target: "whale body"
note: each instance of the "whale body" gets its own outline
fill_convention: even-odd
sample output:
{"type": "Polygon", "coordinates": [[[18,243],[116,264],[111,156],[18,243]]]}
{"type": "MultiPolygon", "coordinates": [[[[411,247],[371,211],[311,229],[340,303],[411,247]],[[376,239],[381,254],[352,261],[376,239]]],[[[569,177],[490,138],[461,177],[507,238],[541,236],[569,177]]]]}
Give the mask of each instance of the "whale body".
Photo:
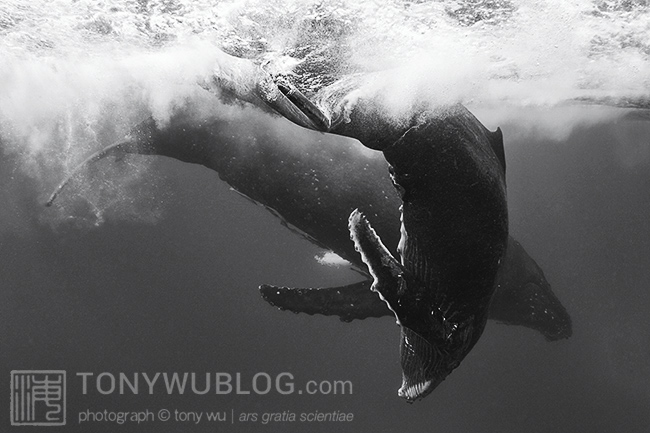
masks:
{"type": "Polygon", "coordinates": [[[349,220],[351,236],[373,278],[372,289],[393,313],[401,330],[400,353],[403,379],[398,394],[410,402],[423,398],[434,390],[472,349],[484,330],[492,297],[496,288],[496,277],[508,244],[508,219],[505,178],[505,158],[501,131],[489,132],[464,106],[437,107],[406,120],[387,118],[374,100],[356,100],[347,120],[331,131],[358,139],[365,146],[382,152],[389,165],[390,176],[401,197],[401,237],[397,249],[399,260],[389,251],[364,215],[358,210],[353,211],[349,220]]]}
{"type": "MultiPolygon", "coordinates": [[[[399,240],[400,199],[388,175],[386,162],[380,154],[373,157],[355,140],[305,130],[282,120],[275,119],[255,108],[247,108],[248,123],[204,113],[205,104],[189,104],[177,110],[163,127],[150,117],[136,125],[125,138],[93,154],[80,164],[77,173],[89,164],[107,157],[131,154],[166,156],[187,163],[199,164],[213,170],[237,192],[268,209],[287,227],[320,247],[334,252],[357,267],[367,277],[362,281],[345,287],[300,289],[271,286],[261,286],[262,296],[270,303],[283,309],[310,314],[334,315],[345,321],[393,315],[384,303],[369,290],[371,279],[350,238],[347,223],[350,213],[357,207],[367,216],[390,250],[395,254],[399,240]],[[277,122],[286,122],[278,133],[277,122]],[[286,144],[297,140],[295,146],[286,144]]],[[[571,319],[535,262],[514,239],[509,238],[509,246],[497,278],[497,288],[487,317],[497,322],[528,327],[540,332],[549,342],[571,336],[571,319]]],[[[62,183],[47,203],[52,204],[64,186],[75,178],[74,174],[62,183]]]]}

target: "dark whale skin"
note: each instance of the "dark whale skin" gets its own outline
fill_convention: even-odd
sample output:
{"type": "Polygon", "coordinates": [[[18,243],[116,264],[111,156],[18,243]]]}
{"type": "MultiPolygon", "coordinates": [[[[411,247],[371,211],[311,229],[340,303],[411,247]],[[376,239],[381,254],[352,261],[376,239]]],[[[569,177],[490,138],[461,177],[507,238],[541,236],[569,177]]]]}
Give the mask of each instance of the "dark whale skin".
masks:
{"type": "Polygon", "coordinates": [[[497,286],[496,277],[508,243],[508,219],[502,135],[500,131],[490,132],[463,106],[441,107],[405,122],[385,121],[374,112],[374,106],[361,104],[342,128],[346,136],[359,137],[375,149],[382,151],[388,163],[392,180],[401,197],[401,237],[398,249],[401,262],[392,257],[363,215],[356,210],[350,217],[350,229],[357,248],[374,278],[373,288],[394,313],[401,328],[401,358],[403,382],[398,394],[410,401],[425,397],[458,365],[476,343],[484,330],[491,300],[497,286]],[[370,133],[365,125],[372,121],[370,133]],[[399,136],[393,144],[389,142],[399,136]]]}
{"type": "MultiPolygon", "coordinates": [[[[181,106],[163,127],[150,117],[134,127],[125,139],[99,151],[80,164],[78,172],[94,161],[113,155],[133,154],[166,156],[183,162],[202,165],[214,171],[236,191],[267,208],[287,226],[317,245],[335,252],[359,268],[365,268],[349,237],[346,220],[355,206],[370,218],[390,250],[395,253],[399,239],[400,199],[388,176],[386,161],[380,155],[371,159],[358,149],[363,146],[353,140],[309,131],[272,118],[256,109],[247,109],[248,122],[244,123],[205,112],[205,104],[181,106]],[[285,123],[281,132],[277,132],[278,123],[285,123]],[[297,145],[286,145],[293,140],[297,145]]],[[[503,267],[500,286],[495,296],[494,308],[490,308],[490,319],[535,329],[551,341],[571,336],[571,322],[569,316],[534,261],[520,247],[511,249],[503,267]],[[526,299],[519,296],[523,287],[528,287],[526,299]]],[[[335,315],[346,321],[392,314],[383,302],[369,290],[370,282],[366,280],[346,287],[313,289],[296,289],[262,286],[262,294],[266,300],[283,309],[311,314],[335,315]]]]}

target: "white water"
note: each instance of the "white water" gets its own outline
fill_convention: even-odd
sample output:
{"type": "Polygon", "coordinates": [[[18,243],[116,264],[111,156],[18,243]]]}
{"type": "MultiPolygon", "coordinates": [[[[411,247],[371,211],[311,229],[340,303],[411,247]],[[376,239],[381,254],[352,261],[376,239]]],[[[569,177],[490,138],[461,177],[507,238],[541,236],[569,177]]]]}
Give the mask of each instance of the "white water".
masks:
{"type": "MultiPolygon", "coordinates": [[[[24,169],[43,184],[43,195],[90,152],[120,138],[138,121],[151,114],[163,124],[173,110],[189,99],[208,98],[196,83],[234,65],[221,51],[247,58],[271,72],[282,74],[320,104],[332,104],[328,97],[351,80],[370,92],[382,92],[393,111],[409,109],[415,101],[462,102],[469,105],[488,126],[511,125],[511,135],[534,133],[562,140],[576,125],[608,121],[622,115],[623,110],[571,104],[575,99],[604,100],[617,104],[650,99],[650,10],[645,1],[542,0],[530,1],[485,0],[445,1],[300,1],[264,0],[211,2],[183,0],[85,1],[30,1],[4,0],[0,7],[0,141],[5,153],[19,155],[24,169]]],[[[146,162],[139,160],[111,177],[120,179],[120,193],[109,194],[87,187],[84,196],[101,220],[101,210],[128,199],[128,189],[146,168],[146,162]]],[[[246,84],[248,70],[240,71],[242,84],[246,84]]],[[[143,215],[141,208],[129,214],[143,215]]]]}

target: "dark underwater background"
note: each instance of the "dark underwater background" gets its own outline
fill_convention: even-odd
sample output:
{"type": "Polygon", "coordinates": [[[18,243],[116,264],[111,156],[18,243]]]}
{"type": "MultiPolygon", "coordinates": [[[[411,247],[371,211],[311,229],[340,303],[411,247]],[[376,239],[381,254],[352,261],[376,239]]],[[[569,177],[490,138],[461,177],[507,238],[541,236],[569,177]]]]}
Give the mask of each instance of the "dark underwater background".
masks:
{"type": "MultiPolygon", "coordinates": [[[[44,212],[36,185],[18,171],[11,157],[1,163],[5,227],[0,244],[2,387],[7,390],[10,369],[66,369],[69,373],[69,418],[82,409],[128,410],[167,407],[189,410],[232,410],[244,412],[341,411],[354,413],[354,421],[335,426],[344,431],[545,432],[555,431],[644,432],[650,421],[650,320],[647,310],[650,306],[649,165],[648,147],[623,141],[621,129],[638,125],[606,124],[575,130],[566,141],[506,140],[511,231],[536,259],[573,319],[574,334],[570,339],[550,343],[531,330],[490,322],[479,344],[452,375],[428,398],[410,406],[399,399],[398,327],[388,318],[343,323],[334,318],[290,314],[267,305],[255,290],[261,283],[326,286],[354,282],[360,278],[352,271],[322,266],[313,258],[321,250],[282,227],[270,213],[232,192],[211,170],[160,158],[151,170],[163,180],[156,193],[164,198],[164,213],[155,224],[108,220],[99,227],[80,229],[65,224],[54,229],[39,222],[38,215],[44,212]],[[279,395],[133,396],[79,395],[79,381],[71,372],[94,372],[241,372],[245,374],[291,372],[297,380],[352,380],[354,395],[318,396],[279,395]]],[[[154,424],[116,426],[105,422],[79,427],[72,423],[64,431],[178,431],[179,426],[154,424]]],[[[332,431],[329,424],[280,424],[223,426],[236,431],[332,431]]],[[[214,426],[200,425],[183,431],[214,431],[214,426]]],[[[4,392],[0,406],[9,409],[8,392],[4,392]]],[[[9,431],[6,411],[2,429],[9,431]]]]}
{"type": "MultiPolygon", "coordinates": [[[[567,340],[549,342],[532,330],[489,322],[481,340],[463,362],[428,398],[410,405],[396,396],[401,380],[398,349],[399,329],[391,317],[344,323],[333,317],[298,315],[277,310],[263,301],[256,288],[264,283],[305,287],[342,285],[361,280],[360,275],[345,267],[327,266],[314,259],[324,251],[283,227],[270,212],[238,195],[207,168],[161,157],[132,156],[121,162],[105,161],[89,178],[87,186],[70,186],[65,204],[49,209],[42,206],[49,193],[81,157],[123,135],[141,112],[153,112],[163,119],[168,101],[159,104],[152,95],[167,85],[153,72],[134,78],[108,69],[106,78],[97,73],[105,63],[92,59],[80,85],[69,72],[74,64],[54,48],[45,49],[2,21],[5,62],[0,85],[0,325],[0,431],[125,432],[291,431],[392,432],[645,432],[650,431],[650,121],[624,115],[623,111],[602,112],[583,106],[567,112],[550,107],[493,112],[485,103],[473,110],[490,129],[501,125],[504,134],[511,233],[537,262],[573,320],[573,335],[567,340]],[[246,387],[255,373],[292,373],[297,387],[309,380],[351,380],[353,395],[214,395],[168,395],[159,388],[155,395],[81,394],[78,373],[195,372],[201,377],[207,372],[241,373],[246,387]],[[11,427],[9,419],[10,371],[28,369],[68,371],[67,425],[63,427],[11,427]],[[343,412],[355,414],[353,422],[236,422],[231,424],[160,422],[114,424],[110,422],[76,423],[81,411],[163,410],[247,412],[343,412]],[[52,77],[60,77],[62,93],[38,93],[58,84],[52,77]],[[129,85],[144,82],[152,84],[139,94],[129,85]],[[90,92],[96,76],[102,91],[90,92]]],[[[32,18],[36,8],[9,2],[0,10],[18,26],[32,18]]],[[[102,22],[120,23],[94,10],[89,31],[102,35],[102,22]]],[[[626,18],[638,10],[621,4],[619,13],[626,18]]],[[[108,52],[119,51],[121,41],[110,40],[108,52]]],[[[593,3],[604,13],[615,14],[603,3],[593,3]]],[[[174,8],[150,16],[175,16],[174,8]]],[[[62,13],[65,2],[54,2],[52,7],[62,13]]],[[[164,3],[138,2],[145,9],[164,3]]],[[[66,27],[50,39],[65,38],[66,27]]],[[[281,128],[298,128],[280,119],[281,128]]],[[[494,9],[503,12],[511,2],[494,9]]]]}

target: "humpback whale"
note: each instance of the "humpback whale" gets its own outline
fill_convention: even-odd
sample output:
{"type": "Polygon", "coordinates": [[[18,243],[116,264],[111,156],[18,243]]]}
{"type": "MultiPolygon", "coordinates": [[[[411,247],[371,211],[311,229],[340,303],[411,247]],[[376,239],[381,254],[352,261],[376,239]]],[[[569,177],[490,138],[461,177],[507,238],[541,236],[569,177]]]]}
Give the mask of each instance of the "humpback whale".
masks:
{"type": "Polygon", "coordinates": [[[403,119],[388,119],[378,102],[371,99],[356,99],[342,121],[328,131],[357,139],[365,146],[382,152],[389,165],[390,176],[401,197],[401,236],[397,250],[400,261],[387,249],[365,216],[358,210],[354,210],[349,219],[350,232],[356,248],[373,277],[372,289],[393,313],[401,330],[400,353],[403,379],[398,394],[410,402],[424,398],[456,368],[477,342],[484,329],[492,296],[496,288],[496,276],[508,244],[508,220],[505,177],[505,160],[501,130],[490,132],[463,106],[440,107],[403,119]]]}
{"type": "MultiPolygon", "coordinates": [[[[176,111],[165,125],[161,126],[151,117],[136,125],[126,137],[88,157],[55,191],[48,202],[50,206],[65,186],[90,163],[112,155],[134,154],[166,156],[184,162],[202,165],[214,171],[236,191],[269,209],[286,226],[323,248],[333,251],[350,262],[369,278],[366,268],[350,239],[347,223],[351,211],[358,207],[371,221],[391,252],[395,255],[400,235],[400,197],[392,185],[384,158],[369,156],[355,140],[297,129],[290,138],[274,132],[276,122],[267,113],[276,112],[301,126],[318,131],[329,130],[328,119],[319,116],[319,111],[288,84],[280,85],[263,77],[243,96],[241,90],[217,80],[221,102],[246,101],[246,123],[205,113],[205,105],[189,103],[176,111]],[[282,145],[289,140],[300,140],[300,146],[282,145]]],[[[497,286],[487,317],[500,322],[524,326],[536,330],[550,341],[571,336],[571,320],[535,262],[514,239],[509,238],[507,253],[499,270],[497,286]]],[[[271,303],[291,310],[340,316],[344,321],[392,314],[385,304],[369,290],[370,279],[346,287],[302,290],[262,286],[263,296],[271,303]]],[[[215,82],[203,86],[214,92],[215,82]]],[[[214,98],[213,94],[206,93],[206,99],[214,98]]]]}

